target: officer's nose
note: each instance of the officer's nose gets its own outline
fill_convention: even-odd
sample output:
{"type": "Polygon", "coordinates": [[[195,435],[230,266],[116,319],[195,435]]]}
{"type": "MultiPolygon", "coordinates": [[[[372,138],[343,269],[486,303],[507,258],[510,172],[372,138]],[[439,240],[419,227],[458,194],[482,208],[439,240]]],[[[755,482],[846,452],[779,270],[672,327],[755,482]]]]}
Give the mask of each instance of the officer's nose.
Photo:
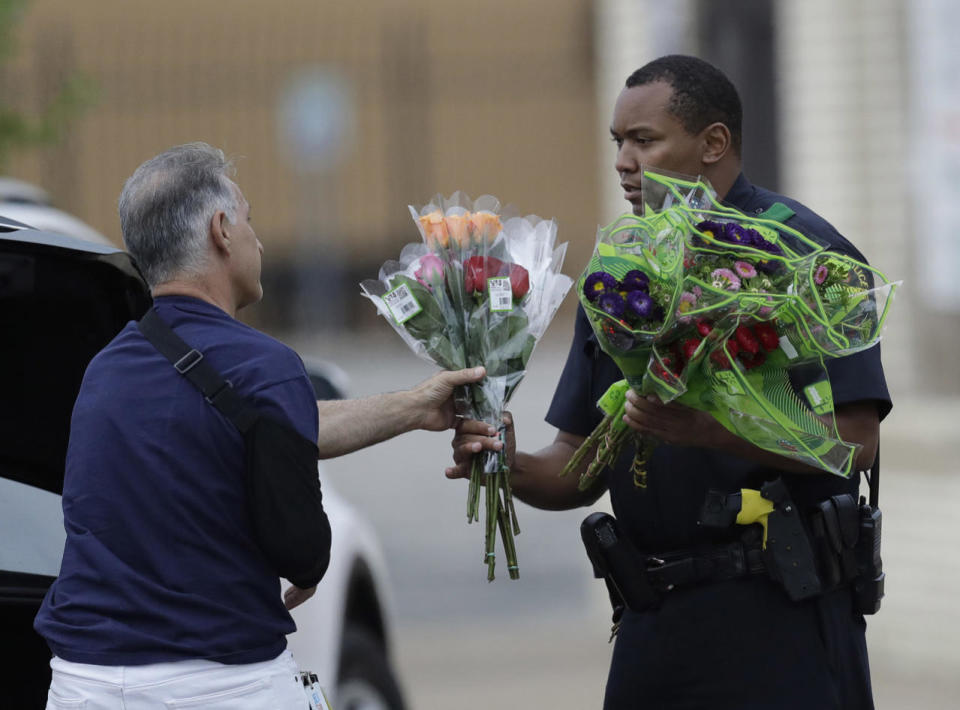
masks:
{"type": "Polygon", "coordinates": [[[624,143],[618,149],[615,162],[615,170],[622,180],[625,176],[634,172],[638,169],[638,165],[626,143],[624,143]]]}

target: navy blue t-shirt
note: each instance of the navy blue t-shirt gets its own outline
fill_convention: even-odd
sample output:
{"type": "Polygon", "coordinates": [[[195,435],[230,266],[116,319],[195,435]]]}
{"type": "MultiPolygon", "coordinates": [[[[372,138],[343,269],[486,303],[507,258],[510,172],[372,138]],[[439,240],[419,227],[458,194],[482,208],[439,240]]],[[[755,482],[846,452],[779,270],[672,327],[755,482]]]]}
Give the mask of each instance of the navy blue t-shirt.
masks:
{"type": "MultiPolygon", "coordinates": [[[[752,579],[675,591],[667,595],[659,614],[627,614],[617,643],[608,691],[608,708],[630,708],[639,693],[658,709],[657,698],[672,700],[661,707],[768,707],[752,704],[730,689],[745,682],[742,672],[731,672],[735,657],[757,659],[771,693],[777,685],[803,676],[803,663],[774,660],[806,653],[819,666],[808,670],[807,681],[824,676],[823,645],[844,646],[838,653],[863,662],[842,675],[855,686],[839,695],[852,701],[849,707],[869,707],[852,699],[863,694],[866,661],[861,622],[840,615],[845,625],[860,623],[859,636],[843,633],[828,643],[817,630],[823,612],[789,602],[784,592],[767,579],[752,579]],[[778,672],[784,662],[791,671],[778,672]],[[753,625],[768,631],[757,633],[753,625]]],[[[648,488],[636,488],[629,467],[634,451],[628,446],[617,465],[604,476],[618,524],[639,550],[654,553],[737,539],[742,527],[720,532],[696,524],[709,488],[733,493],[744,487],[758,489],[764,481],[783,476],[795,502],[803,509],[834,494],[858,492],[859,475],[846,479],[830,474],[792,474],[715,450],[659,444],[648,461],[648,488]]],[[[614,361],[601,351],[582,307],[577,312],[574,339],[546,419],[560,430],[586,437],[603,418],[595,403],[611,384],[623,378],[614,361]]],[[[746,213],[758,214],[781,202],[796,213],[784,223],[839,252],[864,261],[863,255],[823,219],[798,202],[756,186],[740,175],[724,202],[746,213]]],[[[876,401],[881,420],[892,408],[881,364],[879,345],[855,355],[826,361],[835,404],[876,401]]],[[[825,691],[813,680],[814,695],[798,695],[798,704],[775,707],[834,707],[831,701],[817,706],[825,691]]],[[[748,674],[749,681],[759,692],[757,676],[748,674]]]]}
{"type": "MultiPolygon", "coordinates": [[[[143,336],[133,321],[89,363],[73,412],[64,483],[63,506],[67,536],[60,574],[49,591],[34,624],[56,655],[72,662],[106,665],[133,665],[203,658],[226,663],[260,662],[278,656],[295,626],[282,602],[279,579],[256,545],[246,507],[244,489],[244,442],[239,432],[143,336]]],[[[239,322],[209,303],[186,296],[163,296],[155,300],[156,312],[246,398],[251,399],[263,413],[289,425],[310,441],[318,440],[318,412],[313,390],[300,358],[287,346],[239,322]]]]}

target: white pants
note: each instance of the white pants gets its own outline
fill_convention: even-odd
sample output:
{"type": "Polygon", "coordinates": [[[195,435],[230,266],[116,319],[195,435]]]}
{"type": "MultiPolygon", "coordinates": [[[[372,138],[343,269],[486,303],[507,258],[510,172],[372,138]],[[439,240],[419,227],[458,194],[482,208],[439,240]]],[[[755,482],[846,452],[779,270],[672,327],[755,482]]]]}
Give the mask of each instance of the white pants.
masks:
{"type": "Polygon", "coordinates": [[[193,660],[137,666],[106,666],[72,663],[56,657],[51,660],[52,679],[46,710],[175,710],[183,708],[191,710],[305,710],[308,704],[292,654],[286,650],[274,660],[251,664],[229,665],[203,660],[193,660]]]}

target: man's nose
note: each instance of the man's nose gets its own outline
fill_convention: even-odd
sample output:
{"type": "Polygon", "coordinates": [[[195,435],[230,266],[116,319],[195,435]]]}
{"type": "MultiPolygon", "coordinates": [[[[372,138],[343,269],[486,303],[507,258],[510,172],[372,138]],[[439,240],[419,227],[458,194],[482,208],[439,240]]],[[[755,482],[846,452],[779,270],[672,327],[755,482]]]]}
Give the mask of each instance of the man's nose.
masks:
{"type": "Polygon", "coordinates": [[[636,171],[638,166],[636,161],[626,143],[625,143],[618,148],[615,164],[615,169],[618,175],[628,174],[636,171]]]}

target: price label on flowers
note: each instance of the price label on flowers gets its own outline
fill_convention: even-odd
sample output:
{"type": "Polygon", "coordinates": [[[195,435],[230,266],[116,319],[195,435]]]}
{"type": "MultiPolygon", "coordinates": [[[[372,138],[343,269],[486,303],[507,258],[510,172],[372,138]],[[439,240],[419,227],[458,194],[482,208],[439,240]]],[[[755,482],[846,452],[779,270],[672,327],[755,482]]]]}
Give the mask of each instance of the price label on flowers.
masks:
{"type": "Polygon", "coordinates": [[[399,324],[403,323],[416,315],[423,309],[410,291],[406,284],[402,284],[384,296],[384,301],[390,310],[395,321],[399,324]]]}
{"type": "MultiPolygon", "coordinates": [[[[409,209],[423,241],[403,246],[398,259],[384,263],[377,278],[363,281],[360,288],[415,352],[435,365],[451,370],[483,365],[487,375],[480,383],[459,387],[454,396],[457,416],[500,426],[506,405],[525,374],[534,346],[543,334],[573,281],[560,272],[567,245],[556,245],[556,223],[533,216],[502,218],[499,200],[487,194],[474,201],[459,191],[449,198],[437,194],[427,206],[409,209]]],[[[510,482],[510,470],[503,450],[473,453],[469,465],[470,475],[466,511],[467,522],[478,522],[485,511],[483,560],[489,581],[494,579],[496,538],[500,536],[510,579],[520,577],[514,536],[520,533],[510,482]]]]}
{"type": "Polygon", "coordinates": [[[488,289],[490,301],[490,310],[493,312],[508,312],[512,310],[513,299],[511,283],[509,278],[490,278],[488,281],[488,289]]]}

